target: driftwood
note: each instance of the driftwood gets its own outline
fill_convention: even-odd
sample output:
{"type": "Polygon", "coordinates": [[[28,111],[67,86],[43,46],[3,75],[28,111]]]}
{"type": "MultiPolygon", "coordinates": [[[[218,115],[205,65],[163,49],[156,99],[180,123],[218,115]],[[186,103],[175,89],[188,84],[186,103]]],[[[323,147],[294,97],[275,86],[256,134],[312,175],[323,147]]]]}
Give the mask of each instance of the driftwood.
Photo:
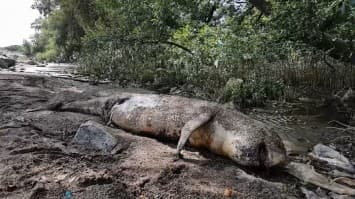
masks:
{"type": "Polygon", "coordinates": [[[319,173],[314,170],[313,166],[305,164],[293,162],[291,162],[286,166],[288,173],[305,182],[310,183],[325,189],[335,192],[335,193],[348,195],[355,196],[355,189],[346,186],[333,181],[333,180],[328,179],[326,176],[319,173]]]}
{"type": "Polygon", "coordinates": [[[314,159],[327,162],[329,165],[334,166],[338,168],[340,168],[346,171],[351,173],[355,173],[355,168],[349,160],[344,156],[337,151],[329,147],[322,144],[318,144],[313,148],[313,152],[309,154],[314,159]]]}
{"type": "Polygon", "coordinates": [[[341,131],[350,133],[355,135],[355,127],[350,125],[348,125],[339,121],[333,120],[328,123],[329,124],[336,124],[341,127],[326,127],[330,129],[335,129],[341,131]]]}

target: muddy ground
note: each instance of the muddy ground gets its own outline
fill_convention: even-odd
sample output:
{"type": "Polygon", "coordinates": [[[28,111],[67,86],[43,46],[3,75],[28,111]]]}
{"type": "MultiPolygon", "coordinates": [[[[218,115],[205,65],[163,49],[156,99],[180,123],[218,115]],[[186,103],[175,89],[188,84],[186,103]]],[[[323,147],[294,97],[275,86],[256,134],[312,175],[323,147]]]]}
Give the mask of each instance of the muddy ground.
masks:
{"type": "MultiPolygon", "coordinates": [[[[83,92],[83,98],[91,96],[107,96],[114,92],[128,91],[133,92],[151,92],[138,89],[122,89],[115,85],[109,84],[91,85],[87,83],[52,77],[14,73],[0,72],[0,198],[9,198],[13,199],[24,198],[36,199],[45,198],[143,198],[268,198],[304,198],[299,189],[302,183],[285,173],[282,168],[277,168],[267,171],[259,169],[243,168],[228,160],[205,151],[198,151],[187,147],[183,153],[185,159],[178,159],[174,155],[176,144],[150,138],[133,135],[116,128],[109,128],[110,132],[119,140],[119,149],[113,154],[106,153],[92,149],[86,146],[81,146],[71,142],[80,124],[90,120],[103,123],[99,117],[69,112],[55,112],[46,110],[34,112],[27,112],[26,110],[43,107],[58,93],[67,90],[83,92]]],[[[280,132],[293,132],[289,134],[283,134],[284,138],[290,137],[299,144],[299,151],[306,151],[313,144],[319,142],[337,145],[335,138],[339,138],[340,148],[344,153],[354,161],[354,149],[352,145],[352,138],[344,132],[341,136],[333,130],[326,128],[326,122],[314,116],[304,115],[292,115],[292,108],[287,111],[281,106],[276,105],[269,109],[259,109],[250,111],[251,116],[280,127],[280,132]]]]}

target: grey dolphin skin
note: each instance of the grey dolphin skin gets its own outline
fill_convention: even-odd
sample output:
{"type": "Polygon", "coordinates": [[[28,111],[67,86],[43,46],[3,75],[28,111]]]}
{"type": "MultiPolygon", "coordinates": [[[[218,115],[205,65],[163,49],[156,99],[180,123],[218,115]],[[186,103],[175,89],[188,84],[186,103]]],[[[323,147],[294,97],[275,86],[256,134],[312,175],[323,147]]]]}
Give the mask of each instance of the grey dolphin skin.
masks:
{"type": "Polygon", "coordinates": [[[215,153],[231,159],[241,165],[270,167],[284,164],[286,161],[286,155],[285,148],[279,136],[270,129],[264,124],[249,117],[236,110],[213,102],[182,97],[165,95],[121,93],[107,97],[95,98],[84,101],[76,101],[68,103],[62,103],[57,110],[78,112],[97,115],[102,117],[117,126],[132,133],[167,139],[174,141],[178,141],[177,151],[178,155],[187,141],[192,147],[201,148],[205,148],[215,153]]]}

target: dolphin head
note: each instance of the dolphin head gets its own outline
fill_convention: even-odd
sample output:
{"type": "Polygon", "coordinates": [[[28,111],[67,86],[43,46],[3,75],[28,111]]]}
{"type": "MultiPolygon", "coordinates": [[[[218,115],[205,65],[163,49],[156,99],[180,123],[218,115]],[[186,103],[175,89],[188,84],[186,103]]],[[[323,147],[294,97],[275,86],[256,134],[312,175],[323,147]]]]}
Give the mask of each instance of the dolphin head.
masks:
{"type": "Polygon", "coordinates": [[[239,164],[247,166],[265,167],[269,168],[274,166],[278,166],[282,165],[286,163],[286,151],[284,146],[279,136],[263,128],[248,131],[242,135],[236,137],[231,143],[233,153],[230,156],[230,158],[239,164]]]}
{"type": "Polygon", "coordinates": [[[282,142],[281,138],[275,133],[271,136],[268,132],[266,134],[263,141],[259,146],[258,153],[258,157],[260,166],[271,167],[276,166],[280,166],[286,163],[287,159],[286,150],[283,143],[282,142]]]}

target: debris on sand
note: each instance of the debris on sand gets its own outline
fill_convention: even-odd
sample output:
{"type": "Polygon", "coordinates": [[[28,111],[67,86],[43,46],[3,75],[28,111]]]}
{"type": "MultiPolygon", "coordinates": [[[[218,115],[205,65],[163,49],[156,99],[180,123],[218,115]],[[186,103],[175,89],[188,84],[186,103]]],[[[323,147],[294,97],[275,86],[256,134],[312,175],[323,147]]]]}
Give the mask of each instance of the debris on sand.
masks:
{"type": "Polygon", "coordinates": [[[349,195],[354,196],[355,194],[355,189],[346,186],[333,181],[327,178],[326,176],[319,173],[315,171],[313,166],[305,164],[293,162],[290,162],[286,167],[289,173],[299,179],[304,181],[305,182],[310,183],[325,189],[335,192],[335,193],[349,195]]]}
{"type": "Polygon", "coordinates": [[[341,177],[345,177],[355,179],[355,174],[349,174],[345,172],[340,171],[335,169],[336,170],[333,170],[327,173],[333,177],[337,178],[341,177]]]}
{"type": "Polygon", "coordinates": [[[355,168],[352,164],[347,158],[337,151],[329,147],[322,144],[318,144],[314,146],[313,151],[310,155],[314,159],[327,162],[330,165],[339,168],[351,173],[355,173],[355,168]]]}
{"type": "Polygon", "coordinates": [[[307,189],[308,188],[302,187],[301,186],[301,190],[303,194],[304,194],[306,199],[353,199],[353,197],[351,196],[337,194],[333,192],[331,192],[327,194],[322,190],[318,188],[315,192],[307,189]]]}
{"type": "Polygon", "coordinates": [[[101,171],[96,171],[91,169],[87,169],[87,170],[80,172],[79,175],[78,175],[70,180],[71,182],[71,183],[75,184],[80,187],[85,187],[97,184],[109,184],[113,182],[113,177],[109,172],[105,170],[101,171]]]}
{"type": "Polygon", "coordinates": [[[320,196],[316,193],[312,191],[307,189],[308,188],[302,187],[300,188],[303,194],[304,194],[306,199],[328,199],[328,197],[324,197],[320,196]]]}

